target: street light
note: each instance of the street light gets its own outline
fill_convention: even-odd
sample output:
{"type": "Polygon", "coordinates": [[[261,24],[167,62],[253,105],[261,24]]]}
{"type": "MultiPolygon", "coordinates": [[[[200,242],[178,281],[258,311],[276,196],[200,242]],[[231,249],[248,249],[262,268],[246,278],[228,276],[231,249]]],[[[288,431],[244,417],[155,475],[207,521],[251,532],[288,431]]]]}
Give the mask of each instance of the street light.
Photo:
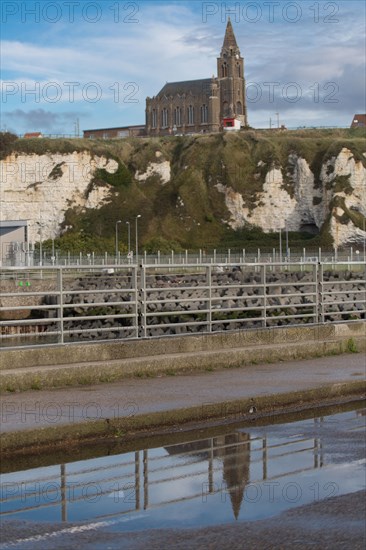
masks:
{"type": "Polygon", "coordinates": [[[44,226],[44,223],[42,222],[36,222],[39,228],[40,242],[40,258],[39,265],[42,266],[43,264],[43,257],[42,259],[43,253],[43,235],[42,230],[44,226]]]}
{"type": "Polygon", "coordinates": [[[135,221],[135,248],[136,260],[136,264],[138,264],[138,219],[142,217],[141,216],[140,214],[136,216],[135,221]]]}
{"type": "Polygon", "coordinates": [[[280,228],[279,231],[279,261],[282,262],[282,228],[280,228]]]}
{"type": "Polygon", "coordinates": [[[118,263],[118,226],[121,222],[121,220],[118,220],[115,225],[115,247],[116,263],[118,263]]]}
{"type": "Polygon", "coordinates": [[[130,226],[130,222],[128,221],[126,221],[126,225],[128,226],[128,255],[131,251],[131,239],[130,226]]]}

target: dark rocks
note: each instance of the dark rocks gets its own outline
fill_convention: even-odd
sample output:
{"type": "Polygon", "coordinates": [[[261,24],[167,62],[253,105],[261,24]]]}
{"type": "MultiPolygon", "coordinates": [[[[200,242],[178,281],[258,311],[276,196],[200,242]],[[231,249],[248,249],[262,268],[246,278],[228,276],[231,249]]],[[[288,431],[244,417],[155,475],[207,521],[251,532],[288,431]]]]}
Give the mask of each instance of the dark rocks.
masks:
{"type": "MultiPolygon", "coordinates": [[[[92,273],[67,282],[68,286],[64,292],[64,328],[69,331],[68,340],[109,339],[135,337],[137,331],[142,336],[152,337],[177,334],[240,330],[265,326],[276,326],[359,319],[365,319],[365,285],[363,272],[324,270],[323,280],[313,281],[315,271],[273,271],[270,265],[265,268],[260,266],[250,270],[243,266],[218,270],[213,267],[210,282],[205,272],[177,273],[156,274],[153,270],[147,271],[145,288],[138,291],[138,314],[140,330],[136,330],[136,291],[132,286],[133,278],[124,273],[111,275],[92,273]]],[[[44,304],[57,306],[59,297],[51,295],[45,297],[44,304]]]]}

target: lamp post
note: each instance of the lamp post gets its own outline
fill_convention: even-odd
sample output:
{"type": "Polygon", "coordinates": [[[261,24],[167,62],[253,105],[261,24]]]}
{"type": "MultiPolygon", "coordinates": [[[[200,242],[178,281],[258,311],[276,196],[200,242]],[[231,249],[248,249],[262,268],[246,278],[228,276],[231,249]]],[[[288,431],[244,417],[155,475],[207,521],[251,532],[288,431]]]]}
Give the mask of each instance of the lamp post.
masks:
{"type": "Polygon", "coordinates": [[[39,265],[42,266],[43,264],[43,257],[42,259],[43,253],[43,235],[42,230],[44,226],[43,222],[36,222],[39,228],[40,242],[40,246],[39,251],[40,249],[40,254],[39,265]]]}
{"type": "Polygon", "coordinates": [[[282,228],[280,228],[279,233],[279,261],[282,262],[282,228]]]}
{"type": "Polygon", "coordinates": [[[142,217],[141,216],[140,214],[136,216],[135,221],[135,248],[136,260],[136,264],[138,264],[138,219],[142,217]]]}
{"type": "Polygon", "coordinates": [[[126,221],[126,223],[128,230],[128,254],[130,253],[131,249],[131,237],[130,226],[130,222],[128,221],[126,221]]]}
{"type": "Polygon", "coordinates": [[[118,220],[115,225],[115,247],[116,265],[118,262],[118,226],[121,222],[121,220],[118,220]]]}

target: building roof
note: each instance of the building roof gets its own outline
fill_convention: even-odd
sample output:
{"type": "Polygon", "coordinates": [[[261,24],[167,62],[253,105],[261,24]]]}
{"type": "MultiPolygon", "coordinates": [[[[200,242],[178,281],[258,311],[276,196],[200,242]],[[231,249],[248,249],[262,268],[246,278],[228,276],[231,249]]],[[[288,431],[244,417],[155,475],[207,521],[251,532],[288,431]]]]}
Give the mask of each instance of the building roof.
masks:
{"type": "Polygon", "coordinates": [[[40,132],[29,132],[31,133],[26,133],[24,134],[24,138],[37,138],[42,137],[42,133],[40,132]]]}
{"type": "Polygon", "coordinates": [[[204,79],[192,80],[177,82],[166,83],[164,87],[160,91],[158,94],[160,97],[165,95],[167,96],[180,94],[180,95],[192,93],[194,95],[198,95],[202,93],[210,94],[212,79],[210,78],[206,78],[204,79]]]}
{"type": "Polygon", "coordinates": [[[145,125],[143,124],[139,125],[134,125],[115,127],[104,128],[92,129],[87,129],[82,131],[85,132],[108,131],[112,131],[117,130],[115,131],[134,129],[141,129],[145,128],[145,125]]]}
{"type": "Polygon", "coordinates": [[[366,125],[366,114],[355,114],[352,122],[351,127],[356,127],[360,126],[365,127],[366,125]]]}
{"type": "Polygon", "coordinates": [[[28,225],[28,221],[26,220],[11,220],[7,221],[3,220],[0,220],[0,227],[2,228],[6,227],[4,228],[16,227],[14,228],[21,227],[25,227],[28,225]]]}

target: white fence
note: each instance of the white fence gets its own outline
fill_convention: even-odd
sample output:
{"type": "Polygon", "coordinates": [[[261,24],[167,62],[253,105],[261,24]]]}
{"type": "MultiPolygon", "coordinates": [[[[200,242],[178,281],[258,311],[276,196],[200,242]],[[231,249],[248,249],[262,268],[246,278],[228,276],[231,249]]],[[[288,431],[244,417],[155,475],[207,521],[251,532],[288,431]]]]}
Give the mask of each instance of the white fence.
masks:
{"type": "Polygon", "coordinates": [[[38,243],[38,249],[34,243],[15,242],[7,245],[6,250],[2,250],[2,266],[7,267],[48,267],[63,266],[67,267],[78,266],[101,266],[137,264],[142,263],[146,265],[182,264],[223,263],[261,263],[292,262],[307,263],[311,261],[336,263],[341,262],[366,261],[366,238],[363,243],[339,249],[326,249],[310,247],[294,250],[289,247],[287,239],[284,234],[279,239],[279,246],[265,249],[258,248],[256,251],[244,249],[216,249],[210,250],[200,249],[193,252],[188,250],[178,251],[160,252],[150,254],[145,250],[140,253],[137,260],[132,249],[129,254],[118,252],[113,254],[106,252],[102,253],[88,252],[70,253],[60,253],[53,243],[52,248],[44,249],[43,243],[38,243]]]}
{"type": "Polygon", "coordinates": [[[299,325],[332,322],[356,321],[366,318],[366,262],[328,263],[323,262],[202,264],[148,264],[136,265],[12,268],[3,269],[1,273],[0,318],[1,347],[14,347],[125,339],[145,338],[291,325],[299,325]]]}

